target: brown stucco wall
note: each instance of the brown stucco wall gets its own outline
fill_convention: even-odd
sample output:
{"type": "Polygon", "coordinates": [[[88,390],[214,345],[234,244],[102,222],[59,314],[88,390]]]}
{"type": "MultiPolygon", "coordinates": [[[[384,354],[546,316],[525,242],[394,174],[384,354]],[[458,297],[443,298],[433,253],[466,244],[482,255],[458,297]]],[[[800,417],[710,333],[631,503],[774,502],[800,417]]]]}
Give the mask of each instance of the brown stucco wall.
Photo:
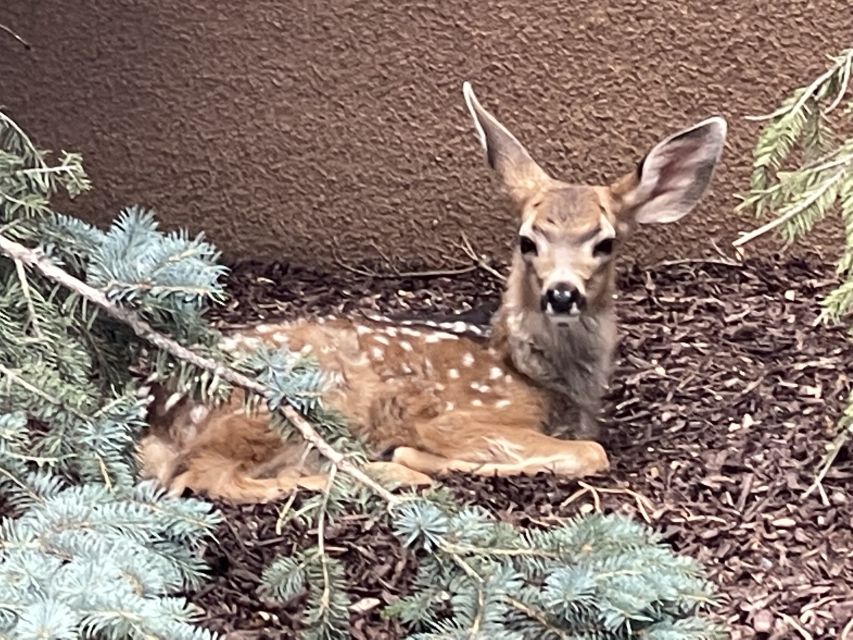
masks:
{"type": "Polygon", "coordinates": [[[657,258],[711,253],[711,239],[725,246],[754,220],[734,217],[732,193],[747,186],[750,148],[758,127],[743,117],[768,111],[792,87],[808,81],[825,66],[825,58],[853,42],[853,15],[849,0],[640,0],[620,2],[550,0],[489,2],[384,0],[311,0],[219,2],[212,0],[8,0],[0,6],[0,18],[34,45],[29,52],[0,32],[0,102],[43,146],[82,151],[97,189],[70,210],[102,224],[125,204],[153,205],[167,226],[204,230],[229,258],[284,258],[307,264],[332,264],[335,244],[349,263],[374,259],[377,249],[406,262],[441,264],[452,252],[451,244],[464,229],[481,252],[504,254],[513,224],[496,197],[460,93],[463,79],[470,79],[482,102],[512,128],[548,169],[576,181],[606,180],[630,168],[656,138],[715,112],[729,117],[730,141],[711,195],[691,219],[659,234],[648,229],[634,244],[635,256],[657,258]]]}

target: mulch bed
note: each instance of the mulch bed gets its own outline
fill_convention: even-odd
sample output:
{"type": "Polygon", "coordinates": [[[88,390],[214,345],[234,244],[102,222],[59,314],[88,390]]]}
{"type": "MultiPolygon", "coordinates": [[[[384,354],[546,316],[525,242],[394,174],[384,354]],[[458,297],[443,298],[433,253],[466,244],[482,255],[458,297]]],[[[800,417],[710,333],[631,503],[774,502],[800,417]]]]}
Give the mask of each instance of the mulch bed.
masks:
{"type": "MultiPolygon", "coordinates": [[[[482,505],[504,518],[530,527],[597,508],[646,518],[676,550],[699,559],[718,588],[721,604],[714,614],[728,625],[733,639],[838,639],[846,626],[853,640],[853,459],[849,446],[842,450],[819,490],[803,496],[815,477],[826,445],[831,439],[853,379],[853,346],[843,329],[812,325],[819,312],[818,299],[836,283],[830,265],[775,258],[748,261],[743,267],[703,262],[675,262],[643,270],[630,267],[620,277],[619,312],[622,338],[619,363],[608,402],[610,474],[587,480],[591,490],[578,494],[581,484],[549,477],[494,479],[455,476],[445,482],[461,500],[482,505]]],[[[323,274],[281,266],[238,266],[229,278],[233,301],[216,315],[225,324],[370,308],[384,312],[412,312],[426,316],[464,312],[474,321],[484,321],[498,303],[501,283],[483,271],[452,278],[371,278],[347,272],[323,274]]],[[[260,572],[279,554],[289,554],[309,543],[311,532],[288,528],[279,536],[274,531],[280,505],[236,507],[220,504],[226,519],[206,556],[214,568],[214,580],[190,597],[207,611],[206,625],[233,638],[289,638],[298,624],[300,602],[282,604],[256,595],[260,572]]],[[[332,554],[346,562],[351,594],[361,607],[351,615],[353,638],[399,638],[404,634],[395,622],[382,620],[378,611],[406,589],[415,564],[384,526],[358,515],[337,524],[327,535],[332,554]]]]}

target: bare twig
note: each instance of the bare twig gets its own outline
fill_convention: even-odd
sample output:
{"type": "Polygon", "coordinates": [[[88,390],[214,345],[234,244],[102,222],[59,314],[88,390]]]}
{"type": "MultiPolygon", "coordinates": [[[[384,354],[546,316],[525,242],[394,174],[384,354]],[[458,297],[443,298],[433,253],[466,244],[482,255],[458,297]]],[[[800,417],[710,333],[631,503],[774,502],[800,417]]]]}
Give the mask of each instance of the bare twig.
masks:
{"type": "Polygon", "coordinates": [[[828,505],[829,501],[826,497],[822,484],[844,444],[849,439],[850,435],[849,428],[842,428],[838,435],[835,437],[830,445],[830,450],[825,457],[819,472],[810,486],[802,495],[803,499],[809,496],[816,490],[819,490],[822,494],[824,504],[828,505]]]}
{"type": "Polygon", "coordinates": [[[644,496],[628,488],[605,488],[595,487],[583,481],[579,481],[578,484],[581,488],[566,499],[560,505],[561,508],[567,506],[588,493],[592,498],[596,512],[601,512],[601,501],[600,494],[621,495],[626,495],[632,498],[644,520],[651,525],[651,519],[648,512],[654,510],[652,503],[644,496]]]}
{"type": "Polygon", "coordinates": [[[683,259],[664,261],[651,265],[652,269],[656,268],[680,265],[693,264],[710,264],[733,267],[742,268],[743,264],[737,261],[720,258],[697,258],[693,259],[683,259]]]}
{"type": "Polygon", "coordinates": [[[23,46],[29,51],[32,47],[30,43],[18,34],[9,27],[2,23],[0,23],[0,30],[6,33],[19,42],[23,46]]]}
{"type": "Polygon", "coordinates": [[[323,589],[320,601],[320,611],[324,612],[329,609],[331,596],[331,590],[330,579],[325,550],[325,517],[331,492],[334,484],[336,472],[336,467],[332,466],[325,489],[319,513],[317,524],[318,554],[323,574],[323,589]]]}
{"type": "MultiPolygon", "coordinates": [[[[48,278],[74,291],[89,301],[99,306],[109,315],[126,324],[140,337],[158,348],[196,367],[207,371],[230,383],[268,399],[272,398],[272,392],[262,384],[212,359],[202,356],[159,333],[132,311],[115,306],[103,292],[90,286],[62,270],[39,253],[0,234],[0,250],[14,260],[20,260],[24,263],[35,268],[48,278]]],[[[288,403],[278,408],[309,443],[341,470],[382,497],[393,507],[403,501],[369,476],[324,440],[305,417],[288,403]]]]}
{"type": "Polygon", "coordinates": [[[275,530],[276,535],[281,535],[286,521],[297,495],[297,491],[293,491],[283,507],[282,508],[276,521],[275,530]]]}
{"type": "Polygon", "coordinates": [[[474,263],[477,267],[489,273],[501,281],[506,281],[506,277],[491,266],[483,257],[478,255],[473,248],[464,231],[461,235],[462,241],[459,246],[462,250],[474,263]]]}
{"type": "Polygon", "coordinates": [[[347,264],[340,256],[334,244],[332,248],[333,256],[337,265],[347,271],[366,277],[378,279],[425,278],[446,277],[462,275],[478,270],[483,270],[501,281],[505,281],[506,277],[490,265],[486,258],[476,253],[466,235],[462,233],[462,241],[454,245],[462,251],[472,263],[450,268],[420,271],[400,271],[395,268],[387,256],[374,246],[375,250],[389,266],[389,273],[383,273],[370,269],[360,268],[347,264]]]}
{"type": "Polygon", "coordinates": [[[337,249],[333,246],[333,254],[336,264],[345,270],[363,276],[378,279],[423,278],[446,277],[467,274],[479,268],[477,264],[468,265],[457,268],[440,269],[420,271],[399,271],[393,267],[387,257],[381,254],[389,266],[390,271],[387,273],[383,273],[373,270],[353,266],[345,262],[338,253],[337,249]]]}

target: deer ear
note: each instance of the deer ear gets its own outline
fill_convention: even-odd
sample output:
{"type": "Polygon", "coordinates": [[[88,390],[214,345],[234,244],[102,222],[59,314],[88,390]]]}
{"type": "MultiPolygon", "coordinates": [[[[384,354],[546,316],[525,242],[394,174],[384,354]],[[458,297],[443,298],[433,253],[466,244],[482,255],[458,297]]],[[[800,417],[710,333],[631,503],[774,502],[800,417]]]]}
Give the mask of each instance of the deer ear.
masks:
{"type": "Polygon", "coordinates": [[[525,201],[539,191],[550,181],[550,177],[543,170],[530,156],[522,144],[490,113],[481,106],[474,93],[470,83],[466,81],[463,85],[463,94],[489,165],[499,176],[510,196],[518,203],[525,201]]]}
{"type": "Polygon", "coordinates": [[[621,202],[621,214],[640,224],[667,223],[677,221],[691,211],[704,196],[722,152],[727,132],[727,121],[720,117],[712,117],[667,138],[655,145],[645,156],[633,174],[624,178],[613,187],[614,193],[621,202]]]}

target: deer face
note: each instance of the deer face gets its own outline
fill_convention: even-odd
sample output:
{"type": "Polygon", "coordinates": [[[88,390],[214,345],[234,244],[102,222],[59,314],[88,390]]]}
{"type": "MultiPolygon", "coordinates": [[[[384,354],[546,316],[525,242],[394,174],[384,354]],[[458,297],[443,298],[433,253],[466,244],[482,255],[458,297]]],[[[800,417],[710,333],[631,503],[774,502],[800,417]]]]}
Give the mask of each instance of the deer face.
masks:
{"type": "Polygon", "coordinates": [[[531,286],[538,292],[540,309],[544,313],[557,319],[578,316],[590,303],[596,304],[606,289],[616,242],[616,231],[613,217],[607,206],[606,194],[594,188],[554,183],[524,205],[518,235],[517,250],[531,286]]]}
{"type": "Polygon", "coordinates": [[[571,184],[552,178],[535,162],[517,139],[491,114],[480,105],[467,81],[463,87],[463,93],[490,167],[496,172],[520,216],[515,263],[522,271],[529,290],[527,295],[549,319],[562,323],[607,303],[613,292],[613,259],[638,224],[667,223],[680,219],[692,210],[704,195],[722,151],[726,133],[726,121],[718,117],[708,119],[663,140],[650,149],[634,170],[607,186],[571,184]]]}

